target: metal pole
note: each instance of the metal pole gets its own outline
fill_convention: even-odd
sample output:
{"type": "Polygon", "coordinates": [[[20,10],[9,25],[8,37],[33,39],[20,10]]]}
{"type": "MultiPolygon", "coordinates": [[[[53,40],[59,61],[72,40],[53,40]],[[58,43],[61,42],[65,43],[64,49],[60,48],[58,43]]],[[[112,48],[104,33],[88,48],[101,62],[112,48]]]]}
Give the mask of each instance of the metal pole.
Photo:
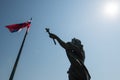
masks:
{"type": "Polygon", "coordinates": [[[22,43],[17,56],[16,60],[14,64],[14,66],[12,70],[11,74],[9,78],[9,80],[13,80],[16,69],[19,61],[20,57],[24,44],[26,37],[28,33],[28,31],[26,30],[22,43]]]}

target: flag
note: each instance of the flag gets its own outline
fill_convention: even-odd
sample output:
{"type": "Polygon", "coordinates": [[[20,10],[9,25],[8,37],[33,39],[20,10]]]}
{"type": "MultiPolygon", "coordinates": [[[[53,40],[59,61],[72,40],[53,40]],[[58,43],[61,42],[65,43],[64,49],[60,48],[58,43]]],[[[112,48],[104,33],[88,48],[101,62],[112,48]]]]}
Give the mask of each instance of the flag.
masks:
{"type": "Polygon", "coordinates": [[[16,32],[24,28],[27,28],[27,30],[30,28],[31,22],[32,19],[31,19],[26,22],[21,23],[17,24],[15,24],[7,25],[6,28],[8,28],[10,32],[16,32]]]}

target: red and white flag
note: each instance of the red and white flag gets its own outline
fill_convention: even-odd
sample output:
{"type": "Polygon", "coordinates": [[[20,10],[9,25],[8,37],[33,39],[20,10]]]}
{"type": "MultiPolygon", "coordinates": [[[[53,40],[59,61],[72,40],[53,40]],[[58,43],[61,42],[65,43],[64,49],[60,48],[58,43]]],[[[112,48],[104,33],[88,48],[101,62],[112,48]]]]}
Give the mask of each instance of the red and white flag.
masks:
{"type": "Polygon", "coordinates": [[[27,28],[28,31],[29,29],[30,28],[32,19],[31,19],[27,21],[22,23],[16,24],[11,24],[6,26],[6,28],[8,28],[10,32],[13,32],[11,33],[16,32],[24,28],[27,28]]]}

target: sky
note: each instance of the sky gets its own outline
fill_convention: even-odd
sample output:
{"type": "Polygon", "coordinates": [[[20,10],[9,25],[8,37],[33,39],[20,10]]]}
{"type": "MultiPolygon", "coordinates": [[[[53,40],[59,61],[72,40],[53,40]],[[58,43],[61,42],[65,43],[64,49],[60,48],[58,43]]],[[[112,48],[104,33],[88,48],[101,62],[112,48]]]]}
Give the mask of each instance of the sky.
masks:
{"type": "Polygon", "coordinates": [[[32,17],[33,18],[30,30],[27,36],[22,52],[15,75],[14,76],[14,80],[68,80],[68,76],[67,72],[69,68],[70,64],[68,59],[67,58],[65,50],[57,43],[55,46],[52,40],[53,39],[50,39],[48,34],[46,33],[45,28],[50,28],[50,31],[55,34],[59,36],[62,40],[66,42],[71,41],[71,39],[75,37],[76,38],[81,40],[83,45],[84,45],[85,55],[86,55],[85,64],[91,76],[91,80],[119,80],[120,78],[119,76],[120,72],[119,68],[120,66],[120,62],[119,64],[120,58],[119,59],[120,53],[120,36],[119,38],[120,32],[120,1],[118,0],[0,0],[0,56],[0,80],[8,80],[14,64],[17,55],[22,42],[23,37],[25,33],[26,28],[19,32],[12,33],[4,26],[11,24],[24,22],[28,20],[32,17]]]}

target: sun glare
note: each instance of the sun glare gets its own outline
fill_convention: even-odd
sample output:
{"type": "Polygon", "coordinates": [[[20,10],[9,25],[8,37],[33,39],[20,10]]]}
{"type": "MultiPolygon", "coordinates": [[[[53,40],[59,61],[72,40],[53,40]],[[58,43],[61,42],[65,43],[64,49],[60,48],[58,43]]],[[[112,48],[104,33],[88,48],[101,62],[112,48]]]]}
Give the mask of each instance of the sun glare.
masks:
{"type": "Polygon", "coordinates": [[[102,10],[103,8],[103,13],[105,17],[112,18],[116,18],[118,16],[119,12],[119,3],[117,2],[106,2],[103,6],[102,10]]]}

